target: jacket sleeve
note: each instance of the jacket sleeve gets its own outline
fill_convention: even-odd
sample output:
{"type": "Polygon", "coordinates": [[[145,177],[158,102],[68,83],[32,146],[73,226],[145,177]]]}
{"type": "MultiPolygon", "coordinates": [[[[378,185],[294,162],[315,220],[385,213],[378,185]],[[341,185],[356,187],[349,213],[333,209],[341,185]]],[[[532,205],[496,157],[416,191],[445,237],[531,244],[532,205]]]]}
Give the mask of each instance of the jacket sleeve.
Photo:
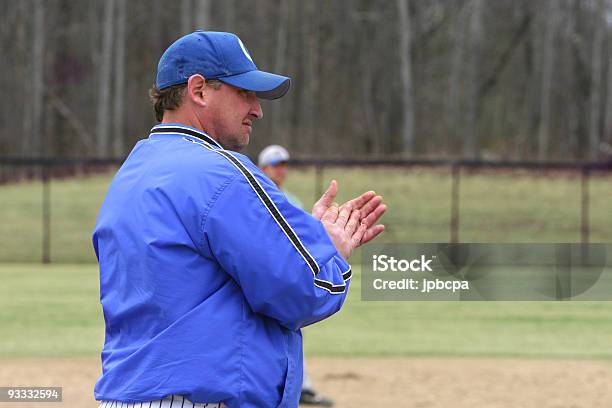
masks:
{"type": "Polygon", "coordinates": [[[264,175],[256,169],[249,170],[243,167],[243,172],[226,185],[209,208],[203,223],[204,244],[223,269],[232,276],[241,288],[252,310],[276,320],[289,329],[295,330],[326,318],[339,310],[347,294],[351,272],[350,266],[336,250],[321,222],[302,210],[290,204],[282,192],[264,175]]]}

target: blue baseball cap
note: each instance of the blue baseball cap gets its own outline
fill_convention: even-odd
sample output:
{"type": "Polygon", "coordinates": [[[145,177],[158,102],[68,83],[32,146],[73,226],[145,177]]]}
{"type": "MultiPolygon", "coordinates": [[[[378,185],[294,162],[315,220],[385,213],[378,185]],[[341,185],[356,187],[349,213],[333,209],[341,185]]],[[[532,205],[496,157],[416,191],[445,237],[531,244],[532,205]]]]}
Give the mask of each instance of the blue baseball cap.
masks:
{"type": "Polygon", "coordinates": [[[290,89],[291,79],[287,77],[258,70],[248,51],[240,39],[235,34],[223,32],[214,32],[198,30],[190,34],[183,36],[167,48],[160,59],[157,70],[156,87],[160,90],[175,85],[187,83],[189,77],[197,73],[208,79],[215,79],[238,88],[256,92],[258,97],[264,99],[276,99],[281,97],[290,89]]]}

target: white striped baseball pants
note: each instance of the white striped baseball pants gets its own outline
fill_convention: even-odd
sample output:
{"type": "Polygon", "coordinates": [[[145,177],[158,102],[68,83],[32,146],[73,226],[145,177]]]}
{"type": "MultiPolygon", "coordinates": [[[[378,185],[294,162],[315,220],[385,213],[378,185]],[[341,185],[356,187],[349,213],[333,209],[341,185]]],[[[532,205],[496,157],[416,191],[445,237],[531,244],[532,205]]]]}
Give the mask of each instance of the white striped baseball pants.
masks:
{"type": "Polygon", "coordinates": [[[99,407],[100,408],[226,408],[225,403],[194,403],[181,396],[169,396],[162,399],[153,401],[132,403],[128,403],[117,401],[101,401],[99,407]]]}

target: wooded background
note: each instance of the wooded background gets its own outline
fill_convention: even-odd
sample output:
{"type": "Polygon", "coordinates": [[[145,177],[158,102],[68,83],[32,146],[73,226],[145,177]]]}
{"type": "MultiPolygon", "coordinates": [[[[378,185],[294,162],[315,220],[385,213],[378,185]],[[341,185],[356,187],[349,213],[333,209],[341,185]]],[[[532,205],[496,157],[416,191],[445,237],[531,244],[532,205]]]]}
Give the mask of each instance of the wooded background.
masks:
{"type": "Polygon", "coordinates": [[[171,2],[159,0],[0,0],[0,42],[2,48],[0,118],[0,155],[18,157],[124,157],[155,122],[147,91],[154,81],[157,62],[164,50],[177,38],[198,28],[238,33],[260,69],[289,75],[293,80],[292,90],[280,101],[263,102],[264,119],[256,124],[247,153],[254,155],[267,143],[281,143],[297,157],[390,157],[567,160],[604,160],[612,154],[612,0],[248,0],[183,0],[171,2]]]}

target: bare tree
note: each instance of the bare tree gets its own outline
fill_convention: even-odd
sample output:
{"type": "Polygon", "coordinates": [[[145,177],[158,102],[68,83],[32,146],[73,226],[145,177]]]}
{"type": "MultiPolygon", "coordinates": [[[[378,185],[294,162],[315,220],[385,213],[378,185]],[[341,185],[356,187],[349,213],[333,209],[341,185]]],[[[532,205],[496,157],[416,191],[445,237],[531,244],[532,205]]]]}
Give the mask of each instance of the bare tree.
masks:
{"type": "Polygon", "coordinates": [[[31,107],[30,122],[27,126],[29,132],[24,139],[27,140],[25,147],[28,154],[43,154],[42,148],[43,116],[45,95],[44,78],[45,21],[45,4],[44,0],[33,0],[32,48],[31,67],[31,89],[32,95],[31,99],[32,103],[31,107]]]}
{"type": "Polygon", "coordinates": [[[575,157],[578,149],[579,141],[579,113],[576,86],[576,74],[574,56],[576,21],[576,14],[574,11],[574,0],[567,0],[564,2],[563,17],[563,27],[564,45],[561,51],[563,60],[562,67],[562,72],[565,76],[562,80],[565,85],[562,93],[564,96],[565,102],[567,126],[566,137],[560,144],[560,156],[566,156],[575,157]]]}
{"type": "Polygon", "coordinates": [[[117,8],[115,48],[115,73],[113,111],[113,153],[116,157],[120,157],[123,153],[124,145],[123,146],[124,135],[125,83],[125,48],[126,16],[126,10],[127,0],[117,0],[117,8]]]}
{"type": "MultiPolygon", "coordinates": [[[[274,72],[281,73],[285,71],[285,63],[287,51],[288,29],[290,4],[292,6],[292,0],[283,0],[280,4],[278,21],[276,35],[276,44],[275,51],[274,72]]],[[[280,141],[285,145],[289,145],[289,132],[285,131],[279,123],[282,118],[282,104],[275,103],[271,105],[271,123],[270,132],[274,136],[280,127],[281,129],[280,141]]]]}
{"type": "Polygon", "coordinates": [[[210,0],[196,0],[195,16],[195,20],[196,28],[206,30],[211,30],[211,19],[212,5],[210,0]]]}
{"type": "Polygon", "coordinates": [[[314,17],[319,14],[317,6],[314,2],[298,2],[303,11],[301,18],[299,30],[301,35],[301,48],[303,56],[303,81],[301,85],[300,101],[301,137],[302,146],[308,142],[316,144],[321,133],[321,129],[317,128],[318,70],[319,47],[318,28],[318,19],[314,17]]]}
{"type": "Polygon", "coordinates": [[[403,119],[402,117],[402,153],[408,155],[413,155],[415,146],[414,127],[414,113],[411,52],[411,26],[409,8],[409,0],[397,0],[396,4],[398,11],[399,57],[400,61],[401,94],[403,119]]]}
{"type": "Polygon", "coordinates": [[[480,145],[478,137],[479,96],[479,84],[481,44],[483,35],[482,21],[483,5],[482,0],[472,0],[471,5],[471,10],[469,27],[470,31],[470,55],[468,75],[469,92],[467,97],[466,124],[463,153],[468,157],[473,158],[477,158],[480,154],[480,145]]]}
{"type": "MultiPolygon", "coordinates": [[[[224,0],[225,9],[224,10],[224,26],[223,30],[233,32],[235,28],[236,24],[236,9],[235,0],[224,0]]],[[[281,1],[281,7],[289,7],[284,5],[289,1],[281,1]]]]}
{"type": "Polygon", "coordinates": [[[612,144],[612,36],[608,36],[608,40],[607,53],[608,56],[607,61],[608,66],[606,78],[607,84],[607,89],[605,106],[604,128],[603,139],[607,144],[612,144]]]}
{"type": "Polygon", "coordinates": [[[458,140],[458,129],[462,129],[460,125],[461,121],[460,110],[461,106],[460,99],[460,93],[463,73],[465,44],[465,8],[462,3],[459,7],[452,26],[453,38],[453,44],[451,54],[450,72],[449,81],[449,92],[448,97],[445,102],[447,111],[446,116],[446,130],[447,128],[446,148],[450,150],[454,140],[458,140]]]}
{"type": "Polygon", "coordinates": [[[181,35],[185,35],[192,31],[193,27],[193,5],[192,0],[181,0],[181,35]]]}
{"type": "Polygon", "coordinates": [[[594,158],[600,142],[612,143],[612,28],[605,22],[612,0],[395,0],[390,6],[383,0],[257,0],[246,7],[236,0],[180,0],[174,3],[161,0],[83,0],[79,2],[52,0],[24,0],[17,2],[6,1],[0,17],[0,40],[7,63],[0,84],[5,96],[0,117],[0,154],[40,154],[43,150],[60,154],[120,155],[151,123],[151,108],[144,103],[160,53],[178,33],[185,34],[199,28],[237,32],[253,52],[259,67],[289,75],[294,79],[294,88],[281,102],[263,103],[267,119],[261,122],[251,148],[278,140],[292,148],[297,156],[315,154],[315,146],[344,157],[354,154],[415,154],[416,149],[429,156],[442,154],[478,158],[484,143],[494,157],[578,158],[580,154],[594,158]],[[343,149],[350,134],[351,149],[343,149]],[[20,143],[12,138],[21,132],[20,143]],[[85,124],[94,122],[88,132],[85,124]]]}
{"type": "Polygon", "coordinates": [[[281,72],[285,69],[285,64],[287,44],[289,9],[292,0],[283,0],[280,4],[278,21],[276,35],[276,46],[274,68],[277,72],[281,72]]]}
{"type": "Polygon", "coordinates": [[[593,38],[591,58],[591,70],[589,118],[589,155],[591,160],[597,159],[599,148],[600,139],[601,99],[601,81],[603,68],[602,65],[602,59],[604,30],[606,22],[604,0],[595,0],[596,5],[595,10],[597,11],[593,38]]]}
{"type": "Polygon", "coordinates": [[[546,28],[542,52],[543,56],[540,101],[540,120],[538,134],[538,158],[543,161],[547,156],[549,152],[550,123],[551,121],[551,104],[553,89],[553,69],[555,56],[554,45],[559,9],[557,0],[548,0],[543,17],[546,22],[546,28]]]}
{"type": "MultiPolygon", "coordinates": [[[[366,148],[368,152],[373,152],[377,154],[381,154],[383,147],[378,129],[375,104],[372,89],[373,85],[372,62],[367,53],[362,51],[361,56],[362,77],[359,81],[361,85],[362,95],[362,104],[367,132],[365,140],[366,148]]],[[[362,23],[362,34],[363,38],[362,42],[367,48],[368,44],[367,37],[371,32],[368,21],[365,18],[362,23]]]]}
{"type": "Polygon", "coordinates": [[[100,58],[99,78],[98,87],[97,114],[96,139],[97,154],[102,158],[108,155],[110,136],[109,131],[110,115],[112,52],[113,28],[114,18],[113,13],[115,0],[107,0],[104,4],[104,15],[102,29],[102,46],[100,58]]]}
{"type": "Polygon", "coordinates": [[[385,138],[379,130],[379,123],[377,114],[385,110],[380,105],[376,107],[374,87],[375,82],[373,72],[376,61],[371,58],[371,54],[366,51],[376,46],[376,33],[381,22],[382,18],[381,11],[375,10],[368,11],[356,11],[352,12],[352,19],[359,28],[359,64],[356,64],[359,70],[359,82],[362,115],[361,115],[363,122],[362,126],[366,131],[361,143],[363,143],[366,152],[379,155],[385,150],[385,138]]]}

